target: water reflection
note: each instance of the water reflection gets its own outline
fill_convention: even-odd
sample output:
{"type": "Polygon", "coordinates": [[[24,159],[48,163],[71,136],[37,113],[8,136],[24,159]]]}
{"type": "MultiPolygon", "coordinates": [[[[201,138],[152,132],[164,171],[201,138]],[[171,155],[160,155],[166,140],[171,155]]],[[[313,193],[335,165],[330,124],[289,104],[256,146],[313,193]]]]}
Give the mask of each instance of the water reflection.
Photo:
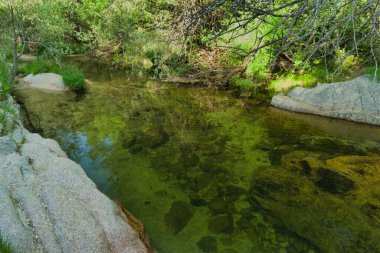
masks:
{"type": "Polygon", "coordinates": [[[239,252],[379,252],[380,232],[379,168],[380,128],[334,120],[285,112],[268,107],[266,102],[236,99],[226,92],[198,88],[174,87],[152,81],[144,82],[127,81],[119,75],[97,77],[99,73],[92,80],[87,92],[80,100],[68,95],[48,94],[30,90],[23,90],[18,92],[32,116],[31,121],[41,127],[45,136],[57,139],[70,156],[81,165],[102,191],[112,198],[119,200],[145,224],[154,246],[160,253],[183,252],[239,252]]]}

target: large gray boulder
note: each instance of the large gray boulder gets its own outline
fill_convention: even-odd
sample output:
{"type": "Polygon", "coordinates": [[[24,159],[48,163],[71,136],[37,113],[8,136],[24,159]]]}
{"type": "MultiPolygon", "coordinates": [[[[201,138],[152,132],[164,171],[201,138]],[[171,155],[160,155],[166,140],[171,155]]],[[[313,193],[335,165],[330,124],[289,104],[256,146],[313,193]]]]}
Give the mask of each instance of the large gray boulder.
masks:
{"type": "Polygon", "coordinates": [[[30,84],[30,87],[38,89],[56,91],[66,91],[70,90],[64,85],[63,77],[59,75],[54,73],[42,73],[36,75],[30,74],[26,76],[23,80],[28,84],[30,84]]]}
{"type": "Polygon", "coordinates": [[[321,84],[313,88],[309,89],[297,87],[286,95],[280,94],[273,97],[271,103],[273,106],[291,111],[305,113],[314,114],[324,116],[377,125],[380,125],[380,84],[372,81],[366,76],[362,76],[353,80],[343,82],[328,84],[321,84]]]}
{"type": "Polygon", "coordinates": [[[43,138],[39,135],[28,132],[21,125],[17,125],[12,131],[0,138],[0,236],[12,246],[15,252],[66,252],[70,253],[81,252],[108,252],[141,253],[152,252],[148,242],[143,237],[142,225],[97,189],[95,185],[86,175],[80,166],[68,158],[56,141],[43,138]]]}

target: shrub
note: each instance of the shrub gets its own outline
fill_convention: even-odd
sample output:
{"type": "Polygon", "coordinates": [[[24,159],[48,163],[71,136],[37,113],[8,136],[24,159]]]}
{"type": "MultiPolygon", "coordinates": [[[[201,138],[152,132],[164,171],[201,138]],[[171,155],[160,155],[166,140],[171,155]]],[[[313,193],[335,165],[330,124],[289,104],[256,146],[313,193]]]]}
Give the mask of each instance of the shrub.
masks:
{"type": "Polygon", "coordinates": [[[237,78],[233,80],[232,83],[235,87],[238,87],[242,89],[248,89],[253,87],[253,84],[251,80],[247,79],[239,78],[237,78]]]}
{"type": "Polygon", "coordinates": [[[70,69],[68,70],[62,70],[60,74],[62,75],[65,85],[71,90],[79,90],[84,89],[85,82],[85,78],[83,74],[81,72],[74,70],[70,69]]]}

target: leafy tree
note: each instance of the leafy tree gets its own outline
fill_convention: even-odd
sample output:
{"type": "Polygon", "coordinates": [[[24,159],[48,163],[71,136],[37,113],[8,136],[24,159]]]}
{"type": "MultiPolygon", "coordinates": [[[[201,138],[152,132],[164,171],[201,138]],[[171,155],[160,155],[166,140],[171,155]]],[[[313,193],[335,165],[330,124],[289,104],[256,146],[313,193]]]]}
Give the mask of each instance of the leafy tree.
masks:
{"type": "Polygon", "coordinates": [[[207,35],[208,41],[218,41],[218,39],[223,38],[221,46],[231,48],[238,54],[244,56],[256,55],[260,50],[267,48],[273,52],[273,56],[270,66],[273,68],[280,58],[284,56],[294,64],[299,65],[309,64],[315,59],[326,59],[326,69],[330,59],[336,62],[337,71],[341,70],[348,58],[353,55],[371,58],[377,68],[379,44],[380,40],[380,3],[376,0],[312,0],[308,1],[298,0],[289,1],[281,0],[211,0],[198,7],[195,12],[185,13],[183,20],[183,29],[186,35],[192,37],[197,34],[207,35]],[[230,46],[230,43],[249,35],[251,36],[250,47],[230,46]],[[303,57],[296,59],[297,52],[304,52],[303,57]]]}

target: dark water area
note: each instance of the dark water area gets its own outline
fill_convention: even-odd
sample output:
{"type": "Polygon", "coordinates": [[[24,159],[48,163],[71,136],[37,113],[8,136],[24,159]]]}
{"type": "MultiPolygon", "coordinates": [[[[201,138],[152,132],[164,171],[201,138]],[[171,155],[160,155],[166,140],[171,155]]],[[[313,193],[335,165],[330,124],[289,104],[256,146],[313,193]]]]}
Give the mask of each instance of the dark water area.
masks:
{"type": "Polygon", "coordinates": [[[143,222],[154,247],[161,253],[193,253],[202,252],[243,253],[266,252],[380,252],[380,128],[372,126],[313,116],[287,112],[270,107],[269,102],[235,98],[231,93],[206,88],[162,83],[152,80],[131,80],[124,71],[113,71],[103,65],[88,62],[79,64],[90,81],[86,93],[80,95],[47,93],[35,90],[22,90],[15,92],[27,109],[29,122],[45,136],[57,140],[70,157],[81,165],[88,175],[107,196],[120,202],[139,219],[143,222]]]}

